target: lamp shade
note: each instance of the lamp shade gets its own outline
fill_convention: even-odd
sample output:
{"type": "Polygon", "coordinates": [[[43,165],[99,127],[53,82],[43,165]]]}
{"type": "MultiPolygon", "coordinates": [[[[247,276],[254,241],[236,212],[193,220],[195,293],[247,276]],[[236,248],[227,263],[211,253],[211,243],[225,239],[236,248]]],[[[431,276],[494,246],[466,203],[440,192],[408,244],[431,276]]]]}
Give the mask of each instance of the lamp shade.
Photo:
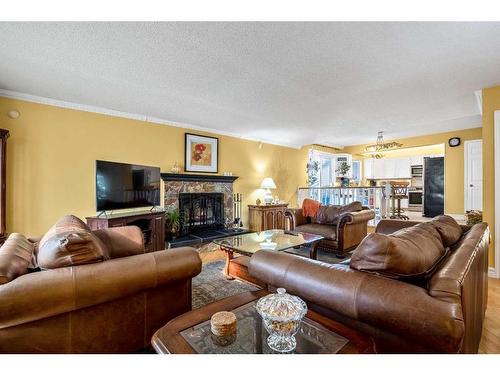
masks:
{"type": "Polygon", "coordinates": [[[260,186],[261,189],[276,189],[276,185],[271,177],[266,177],[268,178],[264,178],[260,186]]]}

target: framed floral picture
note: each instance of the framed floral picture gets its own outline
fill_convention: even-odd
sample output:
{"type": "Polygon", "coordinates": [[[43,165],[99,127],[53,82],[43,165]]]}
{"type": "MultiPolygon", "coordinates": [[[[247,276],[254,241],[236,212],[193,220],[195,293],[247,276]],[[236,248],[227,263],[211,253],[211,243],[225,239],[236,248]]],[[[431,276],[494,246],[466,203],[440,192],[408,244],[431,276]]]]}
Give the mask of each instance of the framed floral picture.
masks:
{"type": "Polygon", "coordinates": [[[185,135],[185,172],[195,172],[218,173],[218,138],[198,135],[187,133],[185,135]]]}

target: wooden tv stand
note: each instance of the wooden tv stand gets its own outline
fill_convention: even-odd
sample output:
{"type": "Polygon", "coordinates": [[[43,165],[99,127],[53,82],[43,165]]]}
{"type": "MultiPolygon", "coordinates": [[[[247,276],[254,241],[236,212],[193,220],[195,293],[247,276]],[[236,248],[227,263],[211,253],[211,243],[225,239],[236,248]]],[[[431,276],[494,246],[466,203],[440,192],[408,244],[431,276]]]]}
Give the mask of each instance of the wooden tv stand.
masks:
{"type": "Polygon", "coordinates": [[[149,252],[161,250],[165,249],[165,211],[147,211],[140,211],[120,213],[98,216],[86,217],[87,225],[93,230],[124,226],[138,226],[143,232],[146,251],[149,252]]]}

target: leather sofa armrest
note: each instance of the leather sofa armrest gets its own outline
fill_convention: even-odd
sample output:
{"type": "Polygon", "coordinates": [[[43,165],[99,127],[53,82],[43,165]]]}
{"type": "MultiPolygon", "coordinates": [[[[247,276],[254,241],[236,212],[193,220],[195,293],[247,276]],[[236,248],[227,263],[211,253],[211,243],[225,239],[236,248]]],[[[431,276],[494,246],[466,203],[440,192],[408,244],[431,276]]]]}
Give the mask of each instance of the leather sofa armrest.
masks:
{"type": "Polygon", "coordinates": [[[340,216],[336,230],[337,234],[338,249],[343,252],[356,246],[363,240],[367,233],[367,223],[375,217],[375,212],[369,209],[363,209],[365,210],[354,212],[348,212],[340,216]]]}
{"type": "Polygon", "coordinates": [[[368,209],[355,212],[349,212],[342,215],[339,219],[339,223],[345,222],[345,224],[354,224],[362,222],[367,222],[375,218],[375,213],[373,210],[368,209]]]}
{"type": "Polygon", "coordinates": [[[250,275],[273,287],[284,287],[289,293],[297,295],[310,302],[350,318],[406,338],[410,342],[424,343],[434,352],[458,352],[464,335],[464,323],[460,304],[444,302],[429,296],[426,290],[414,285],[354,270],[342,265],[332,265],[283,253],[261,250],[251,257],[249,268],[250,275]]]}
{"type": "Polygon", "coordinates": [[[109,255],[111,259],[141,254],[145,254],[144,238],[141,230],[136,226],[124,226],[120,227],[116,227],[94,230],[92,233],[96,235],[106,246],[109,252],[109,255]]]}
{"type": "Polygon", "coordinates": [[[394,220],[386,219],[382,219],[378,224],[375,230],[376,233],[386,234],[390,234],[401,229],[413,226],[419,223],[415,221],[394,220]]]}
{"type": "Polygon", "coordinates": [[[201,260],[196,250],[191,248],[174,249],[120,258],[102,262],[84,265],[54,269],[26,274],[6,284],[0,286],[0,329],[25,323],[96,305],[128,296],[163,285],[191,278],[200,273],[201,269],[201,260]]]}
{"type": "Polygon", "coordinates": [[[290,230],[294,231],[296,227],[307,223],[307,218],[303,216],[302,208],[287,208],[284,213],[285,217],[289,219],[290,221],[290,230]]]}

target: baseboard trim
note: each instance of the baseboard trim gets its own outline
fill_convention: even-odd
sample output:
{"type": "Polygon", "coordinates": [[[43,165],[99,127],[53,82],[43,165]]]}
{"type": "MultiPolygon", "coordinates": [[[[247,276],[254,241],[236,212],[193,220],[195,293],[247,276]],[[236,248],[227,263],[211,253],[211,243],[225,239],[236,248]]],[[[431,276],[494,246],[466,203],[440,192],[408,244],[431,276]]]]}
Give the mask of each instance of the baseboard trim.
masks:
{"type": "Polygon", "coordinates": [[[488,272],[488,277],[495,278],[499,278],[496,271],[494,267],[489,267],[488,272]]]}

